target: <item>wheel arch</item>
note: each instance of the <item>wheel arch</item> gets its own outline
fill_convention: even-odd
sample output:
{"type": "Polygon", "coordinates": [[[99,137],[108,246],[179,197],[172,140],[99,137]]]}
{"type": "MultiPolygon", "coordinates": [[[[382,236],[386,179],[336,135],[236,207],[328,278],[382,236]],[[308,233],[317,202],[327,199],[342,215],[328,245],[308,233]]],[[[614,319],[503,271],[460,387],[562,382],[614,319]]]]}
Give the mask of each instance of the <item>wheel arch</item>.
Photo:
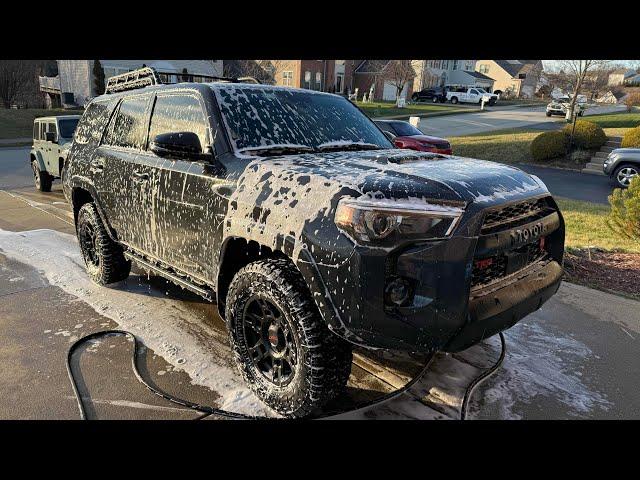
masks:
{"type": "Polygon", "coordinates": [[[117,237],[100,204],[97,193],[94,186],[90,183],[79,181],[76,179],[71,189],[71,201],[74,217],[74,225],[77,224],[78,213],[81,207],[86,203],[93,202],[95,205],[101,220],[106,227],[109,237],[114,241],[118,241],[117,237]]]}
{"type": "Polygon", "coordinates": [[[237,272],[248,264],[264,258],[286,258],[291,264],[295,266],[295,262],[281,250],[275,250],[254,240],[234,236],[226,238],[221,247],[219,255],[216,279],[216,288],[217,306],[220,316],[224,319],[225,309],[226,297],[230,283],[237,272]]]}

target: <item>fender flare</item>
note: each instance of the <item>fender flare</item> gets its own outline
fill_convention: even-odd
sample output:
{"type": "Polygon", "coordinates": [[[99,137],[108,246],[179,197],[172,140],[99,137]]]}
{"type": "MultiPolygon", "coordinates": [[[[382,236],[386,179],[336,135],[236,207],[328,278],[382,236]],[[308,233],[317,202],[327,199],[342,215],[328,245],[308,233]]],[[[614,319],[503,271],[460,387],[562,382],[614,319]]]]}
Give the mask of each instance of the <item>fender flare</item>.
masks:
{"type": "MultiPolygon", "coordinates": [[[[115,242],[120,243],[114,230],[104,212],[99,196],[95,187],[91,181],[87,178],[79,175],[75,175],[70,179],[71,201],[73,204],[73,191],[77,188],[86,190],[91,196],[101,219],[111,239],[115,242]]],[[[74,218],[74,224],[78,219],[74,218]]],[[[75,214],[75,206],[74,208],[74,216],[75,214]]]]}
{"type": "Polygon", "coordinates": [[[33,161],[31,157],[35,157],[41,172],[47,172],[47,170],[43,160],[41,152],[31,149],[30,154],[30,163],[33,161]]]}

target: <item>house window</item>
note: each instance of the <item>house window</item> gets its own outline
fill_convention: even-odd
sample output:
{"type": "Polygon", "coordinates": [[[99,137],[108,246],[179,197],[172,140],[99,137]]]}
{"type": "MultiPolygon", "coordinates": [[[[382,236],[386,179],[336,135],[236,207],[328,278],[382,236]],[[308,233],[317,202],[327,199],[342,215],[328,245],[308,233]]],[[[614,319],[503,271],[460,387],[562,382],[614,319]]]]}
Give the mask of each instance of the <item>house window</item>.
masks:
{"type": "Polygon", "coordinates": [[[489,65],[487,64],[481,64],[479,67],[479,72],[483,74],[487,74],[489,71],[489,65]]]}
{"type": "Polygon", "coordinates": [[[320,72],[316,72],[315,81],[315,89],[321,91],[322,89],[322,73],[320,72]]]}
{"type": "Polygon", "coordinates": [[[309,89],[311,89],[311,72],[309,71],[305,71],[304,78],[304,88],[309,89]]]}
{"type": "Polygon", "coordinates": [[[293,80],[293,71],[284,71],[282,74],[282,80],[283,86],[292,86],[293,80]]]}

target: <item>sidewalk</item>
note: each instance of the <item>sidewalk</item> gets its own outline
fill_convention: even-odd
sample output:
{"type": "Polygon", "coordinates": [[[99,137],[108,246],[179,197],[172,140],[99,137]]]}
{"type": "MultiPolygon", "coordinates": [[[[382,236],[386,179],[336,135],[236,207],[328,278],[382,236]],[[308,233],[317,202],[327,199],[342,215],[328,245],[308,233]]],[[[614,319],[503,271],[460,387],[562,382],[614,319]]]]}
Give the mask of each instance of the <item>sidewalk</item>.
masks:
{"type": "Polygon", "coordinates": [[[0,148],[13,148],[11,147],[30,145],[32,144],[33,140],[32,138],[13,138],[11,139],[0,139],[0,148]]]}

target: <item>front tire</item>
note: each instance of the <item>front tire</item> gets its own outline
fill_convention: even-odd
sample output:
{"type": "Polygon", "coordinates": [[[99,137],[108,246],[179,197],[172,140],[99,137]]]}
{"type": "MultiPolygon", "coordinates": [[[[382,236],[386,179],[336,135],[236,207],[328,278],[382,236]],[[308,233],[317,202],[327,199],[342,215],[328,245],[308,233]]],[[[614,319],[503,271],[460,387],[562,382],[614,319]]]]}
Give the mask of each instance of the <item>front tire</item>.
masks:
{"type": "Polygon", "coordinates": [[[93,281],[100,285],[105,285],[123,280],[129,276],[131,264],[124,256],[122,247],[110,238],[93,203],[86,203],[79,209],[76,228],[81,251],[86,267],[87,272],[93,281]]]}
{"type": "Polygon", "coordinates": [[[330,332],[324,323],[313,301],[302,276],[292,263],[286,259],[265,259],[247,265],[236,274],[229,288],[226,303],[226,313],[231,343],[236,363],[245,381],[254,393],[268,406],[282,415],[293,418],[307,417],[339,394],[344,389],[350,373],[352,357],[350,345],[330,332]]]}
{"type": "Polygon", "coordinates": [[[52,177],[45,171],[41,171],[37,162],[35,160],[31,163],[34,176],[34,182],[36,189],[42,192],[50,192],[52,185],[52,177]]]}
{"type": "Polygon", "coordinates": [[[620,166],[616,168],[613,175],[613,179],[617,187],[622,188],[628,188],[631,181],[634,177],[638,176],[640,172],[638,167],[634,165],[626,164],[620,166]]]}

